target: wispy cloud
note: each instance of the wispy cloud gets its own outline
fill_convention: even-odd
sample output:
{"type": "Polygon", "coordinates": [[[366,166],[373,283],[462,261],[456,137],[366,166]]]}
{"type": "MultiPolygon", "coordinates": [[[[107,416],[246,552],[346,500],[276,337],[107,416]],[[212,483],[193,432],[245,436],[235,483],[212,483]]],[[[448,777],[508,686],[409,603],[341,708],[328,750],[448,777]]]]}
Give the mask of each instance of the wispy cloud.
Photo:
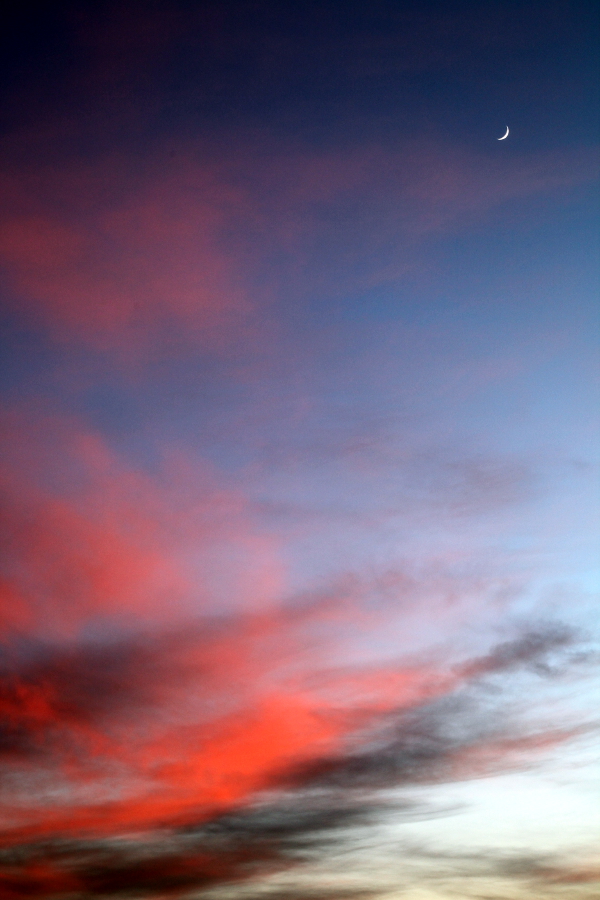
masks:
{"type": "Polygon", "coordinates": [[[593,817],[587,765],[598,724],[590,684],[594,656],[585,599],[591,592],[592,477],[593,290],[586,231],[598,158],[588,112],[588,4],[530,3],[525,10],[406,3],[132,2],[106,1],[89,11],[77,2],[9,12],[3,44],[0,257],[7,348],[0,472],[0,896],[52,900],[259,900],[451,900],[590,900],[598,873],[585,854],[593,817]]]}
{"type": "MultiPolygon", "coordinates": [[[[491,702],[482,681],[483,675],[526,671],[547,674],[547,657],[576,649],[576,637],[562,626],[545,627],[493,648],[486,656],[426,677],[398,661],[395,687],[389,683],[394,671],[330,671],[328,687],[315,693],[300,678],[278,675],[276,657],[260,658],[269,634],[289,651],[297,642],[293,632],[322,611],[313,609],[305,613],[195,624],[183,634],[153,638],[146,636],[59,647],[29,646],[21,641],[5,647],[3,679],[3,754],[6,773],[19,772],[21,790],[38,767],[61,779],[63,799],[40,796],[40,807],[12,807],[17,821],[4,835],[13,849],[5,851],[3,877],[6,889],[44,898],[70,888],[97,897],[132,889],[153,896],[259,878],[329,853],[327,848],[351,840],[356,826],[368,827],[392,809],[396,821],[419,819],[442,813],[410,798],[389,797],[389,791],[519,769],[586,730],[580,725],[523,725],[491,702]],[[332,701],[348,679],[353,702],[345,709],[332,701]],[[114,801],[107,799],[115,780],[121,784],[114,801]],[[132,831],[147,831],[147,836],[127,836],[132,831]]],[[[534,877],[552,879],[541,870],[534,877]]]]}
{"type": "Polygon", "coordinates": [[[596,154],[586,149],[504,161],[493,160],[464,149],[414,141],[392,148],[374,145],[320,151],[284,144],[268,136],[249,135],[243,151],[184,141],[173,158],[164,145],[147,152],[142,160],[114,152],[92,163],[66,159],[30,169],[20,161],[9,163],[3,186],[5,214],[0,231],[0,253],[20,309],[28,308],[59,342],[84,341],[100,350],[113,350],[130,363],[158,352],[163,356],[174,340],[226,355],[252,343],[263,352],[275,332],[273,300],[288,302],[316,291],[332,296],[392,281],[414,267],[416,250],[424,236],[461,226],[512,199],[566,189],[595,178],[596,154]]]}

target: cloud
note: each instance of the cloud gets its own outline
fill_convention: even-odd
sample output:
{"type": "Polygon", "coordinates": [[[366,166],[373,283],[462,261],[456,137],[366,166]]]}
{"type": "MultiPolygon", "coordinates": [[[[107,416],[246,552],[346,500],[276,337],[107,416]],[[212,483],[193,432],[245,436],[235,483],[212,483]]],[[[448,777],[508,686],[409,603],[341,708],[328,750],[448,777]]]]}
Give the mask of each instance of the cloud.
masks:
{"type": "MultiPolygon", "coordinates": [[[[484,659],[463,667],[461,678],[438,678],[439,695],[377,696],[377,672],[331,670],[334,685],[349,684],[355,708],[340,709],[333,694],[301,692],[301,679],[277,676],[278,654],[264,656],[265,635],[270,629],[277,647],[294,648],[292,631],[322,612],[315,608],[287,615],[198,622],[181,633],[152,640],[141,635],[125,640],[54,648],[17,645],[3,671],[7,771],[15,773],[32,800],[28,779],[32,766],[59,762],[52,779],[63,778],[63,800],[38,797],[39,810],[28,809],[29,823],[5,830],[1,881],[8,895],[52,897],[67,889],[98,898],[143,891],[150,897],[256,879],[323,857],[390,813],[400,822],[444,814],[410,797],[390,799],[388,791],[464,779],[518,768],[581,732],[581,728],[523,727],[489,702],[479,686],[481,673],[530,669],[551,651],[573,645],[560,625],[498,646],[484,659]],[[111,800],[106,789],[118,770],[122,793],[111,800]],[[93,803],[90,779],[99,793],[93,803]]],[[[408,677],[399,660],[399,685],[408,677]]]]}
{"type": "MultiPolygon", "coordinates": [[[[426,784],[470,778],[518,768],[539,750],[568,741],[586,731],[585,727],[548,728],[537,726],[515,734],[514,727],[499,711],[496,719],[481,700],[466,692],[464,681],[454,686],[447,684],[447,691],[440,697],[383,713],[356,747],[348,746],[342,754],[322,757],[301,766],[291,773],[292,782],[298,785],[325,788],[347,794],[355,790],[377,790],[411,784],[426,784]]],[[[532,640],[526,637],[522,642],[529,644],[532,640]]]]}
{"type": "Polygon", "coordinates": [[[277,544],[262,534],[242,491],[226,489],[215,470],[173,454],[152,471],[133,468],[100,437],[73,420],[12,412],[8,419],[3,486],[8,501],[2,653],[0,660],[1,761],[4,784],[2,838],[7,846],[0,883],[8,896],[54,897],[69,891],[98,897],[140,892],[157,897],[239,883],[263,885],[272,872],[299,871],[350,845],[392,810],[398,822],[444,814],[407,796],[414,788],[529,767],[552,749],[583,733],[585,725],[546,721],[522,723],[502,702],[515,682],[569,672],[579,649],[579,636],[560,624],[539,624],[461,662],[449,651],[406,654],[408,638],[359,665],[347,650],[355,632],[391,647],[390,610],[398,603],[422,605],[428,588],[400,570],[368,578],[350,575],[311,593],[289,596],[278,562],[277,544]],[[228,586],[233,598],[226,607],[220,599],[228,586]]]}
{"type": "Polygon", "coordinates": [[[315,293],[332,298],[397,280],[418,265],[418,249],[425,235],[453,230],[513,199],[570,188],[594,178],[595,156],[585,149],[501,162],[462,149],[414,141],[391,148],[373,144],[321,150],[282,143],[266,134],[237,135],[236,149],[226,149],[219,143],[178,139],[175,159],[158,143],[140,159],[121,149],[93,162],[71,157],[29,167],[21,161],[9,161],[2,186],[4,217],[0,227],[0,258],[12,286],[14,307],[50,333],[59,344],[82,344],[114,353],[130,365],[171,354],[176,347],[196,347],[231,359],[231,353],[267,355],[283,308],[315,293]]]}
{"type": "Polygon", "coordinates": [[[19,302],[41,314],[45,323],[59,340],[83,340],[101,349],[117,349],[124,359],[134,359],[140,349],[146,352],[173,318],[194,334],[197,341],[215,346],[223,335],[232,340],[249,312],[248,298],[236,283],[232,257],[219,246],[219,233],[243,198],[223,181],[214,165],[190,162],[176,171],[165,161],[156,160],[143,172],[129,160],[117,157],[95,167],[78,163],[31,173],[12,173],[6,200],[11,210],[0,231],[2,255],[19,295],[19,302]]]}
{"type": "Polygon", "coordinates": [[[43,628],[47,635],[72,631],[103,617],[173,619],[178,609],[183,615],[220,600],[223,611],[234,605],[268,604],[281,588],[282,567],[277,555],[277,538],[259,530],[242,491],[227,487],[214,469],[203,461],[167,451],[157,473],[150,474],[117,455],[100,435],[83,427],[79,421],[47,411],[19,409],[5,412],[2,440],[4,464],[1,476],[5,514],[2,522],[4,551],[3,573],[6,588],[18,602],[3,604],[4,628],[29,621],[28,628],[43,628]]]}
{"type": "Polygon", "coordinates": [[[584,853],[558,854],[551,855],[533,851],[517,853],[489,848],[463,852],[408,844],[401,846],[405,867],[420,884],[429,884],[444,896],[455,896],[458,891],[462,896],[479,900],[500,900],[508,894],[522,899],[571,897],[579,900],[591,900],[595,897],[600,879],[600,870],[584,853]]]}
{"type": "MultiPolygon", "coordinates": [[[[254,812],[228,816],[199,827],[149,838],[96,841],[59,840],[4,849],[0,856],[0,883],[7,898],[32,897],[58,897],[70,890],[83,897],[116,897],[142,894],[147,897],[178,896],[191,891],[210,894],[211,889],[247,883],[240,897],[277,900],[360,900],[387,896],[387,888],[311,887],[310,878],[303,878],[304,886],[286,885],[267,878],[299,866],[316,843],[324,854],[343,838],[346,829],[369,818],[363,811],[350,809],[303,816],[288,809],[287,818],[282,818],[281,810],[265,807],[254,812]]],[[[554,856],[501,853],[493,850],[457,853],[398,842],[395,856],[401,860],[401,883],[406,887],[412,883],[429,884],[444,896],[460,891],[462,896],[500,898],[507,888],[523,898],[564,896],[565,888],[576,898],[593,898],[600,874],[594,866],[554,856]]],[[[390,880],[388,890],[398,886],[398,881],[390,880]]],[[[400,822],[402,811],[395,810],[400,822]]]]}
{"type": "MultiPolygon", "coordinates": [[[[0,856],[0,883],[7,897],[55,897],[62,891],[74,891],[85,897],[102,897],[142,895],[149,897],[179,896],[184,892],[252,880],[290,867],[297,861],[304,843],[351,824],[363,816],[359,810],[288,810],[287,815],[277,808],[264,807],[256,811],[221,817],[205,825],[148,839],[131,839],[104,841],[57,841],[20,846],[3,851],[0,856]]],[[[339,900],[345,897],[358,900],[375,895],[370,891],[350,891],[345,892],[327,891],[319,896],[339,900]]],[[[275,897],[306,899],[318,896],[309,888],[275,892],[275,897]]]]}
{"type": "Polygon", "coordinates": [[[552,675],[553,669],[549,660],[558,653],[560,659],[561,652],[576,643],[577,637],[573,630],[561,624],[551,624],[536,631],[532,631],[515,640],[499,643],[489,654],[466,665],[463,669],[464,674],[470,676],[501,673],[527,666],[539,674],[552,675]]]}

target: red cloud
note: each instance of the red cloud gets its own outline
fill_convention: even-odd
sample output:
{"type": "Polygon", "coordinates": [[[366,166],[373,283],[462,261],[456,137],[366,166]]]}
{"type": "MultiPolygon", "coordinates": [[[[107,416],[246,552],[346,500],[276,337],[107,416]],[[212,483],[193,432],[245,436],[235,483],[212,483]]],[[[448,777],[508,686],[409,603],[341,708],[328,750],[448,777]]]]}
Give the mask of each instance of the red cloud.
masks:
{"type": "Polygon", "coordinates": [[[5,606],[6,623],[30,622],[52,634],[76,633],[94,615],[152,620],[205,611],[216,595],[230,593],[236,598],[224,604],[250,607],[270,601],[281,586],[282,568],[277,555],[275,539],[257,530],[249,515],[245,498],[238,492],[223,488],[210,468],[197,459],[193,466],[172,454],[160,479],[124,466],[97,435],[82,433],[74,422],[42,415],[34,426],[26,424],[23,416],[10,414],[5,417],[3,487],[5,496],[4,545],[10,552],[4,577],[7,595],[13,599],[5,606]]]}
{"type": "MultiPolygon", "coordinates": [[[[34,833],[91,830],[105,832],[200,817],[237,805],[271,783],[274,773],[318,756],[338,752],[347,735],[401,702],[411,704],[444,688],[421,671],[344,672],[315,677],[315,671],[327,667],[319,641],[307,647],[305,633],[354,614],[333,598],[294,610],[273,603],[282,596],[281,570],[273,542],[258,532],[245,512],[243,498],[219,488],[210,472],[195,467],[195,484],[173,464],[161,481],[126,467],[96,435],[78,432],[75,423],[44,418],[35,429],[12,414],[7,439],[29,450],[23,457],[7,451],[3,486],[8,500],[4,545],[9,549],[2,613],[5,651],[0,698],[4,760],[12,779],[14,801],[6,803],[4,825],[34,833]],[[237,562],[238,571],[223,576],[237,594],[228,615],[221,614],[194,561],[238,544],[264,559],[237,562]],[[60,800],[38,801],[58,784],[60,800]],[[46,456],[35,447],[36,431],[43,434],[46,456]]],[[[225,553],[221,565],[232,569],[225,553]]]]}
{"type": "Polygon", "coordinates": [[[79,430],[76,422],[41,418],[34,427],[15,414],[9,416],[3,487],[7,498],[5,588],[0,607],[4,644],[0,678],[1,754],[8,785],[1,826],[8,841],[57,834],[107,834],[203,821],[250,802],[261,791],[286,786],[364,786],[451,777],[492,767],[498,759],[570,737],[561,731],[525,742],[480,730],[458,742],[434,703],[454,693],[463,682],[536,664],[542,672],[545,655],[569,645],[571,635],[556,629],[500,645],[486,656],[454,669],[443,663],[340,668],[332,662],[350,626],[376,630],[378,613],[366,610],[346,592],[299,604],[284,603],[285,586],[275,540],[257,530],[242,493],[224,490],[206,465],[187,466],[172,457],[156,477],[129,467],[96,435],[79,430]],[[234,594],[225,613],[218,582],[234,594]],[[203,578],[203,565],[213,558],[212,578],[203,578]],[[240,547],[250,552],[236,555],[225,551],[240,547]]]}

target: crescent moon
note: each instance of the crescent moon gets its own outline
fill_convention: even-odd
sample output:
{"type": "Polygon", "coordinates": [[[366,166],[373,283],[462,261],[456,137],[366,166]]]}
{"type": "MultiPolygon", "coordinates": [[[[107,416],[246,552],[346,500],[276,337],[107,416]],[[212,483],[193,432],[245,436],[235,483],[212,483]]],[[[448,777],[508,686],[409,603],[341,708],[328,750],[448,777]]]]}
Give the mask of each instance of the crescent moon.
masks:
{"type": "Polygon", "coordinates": [[[507,125],[506,132],[501,138],[497,139],[499,140],[503,140],[507,138],[509,134],[509,128],[507,125]]]}

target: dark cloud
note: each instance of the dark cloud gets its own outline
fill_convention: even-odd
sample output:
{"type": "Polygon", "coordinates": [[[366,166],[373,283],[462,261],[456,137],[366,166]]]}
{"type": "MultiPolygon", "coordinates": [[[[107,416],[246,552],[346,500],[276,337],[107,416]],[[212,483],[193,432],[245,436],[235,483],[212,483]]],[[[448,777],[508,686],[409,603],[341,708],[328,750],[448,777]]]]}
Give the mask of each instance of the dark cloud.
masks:
{"type": "Polygon", "coordinates": [[[176,664],[167,652],[169,641],[137,636],[135,638],[57,646],[22,640],[0,648],[0,755],[25,755],[51,752],[59,745],[64,751],[68,733],[77,740],[78,729],[106,724],[132,712],[139,718],[145,708],[155,707],[158,701],[157,685],[171,682],[176,664]]]}
{"type": "Polygon", "coordinates": [[[487,655],[460,667],[462,678],[459,687],[451,693],[408,709],[402,708],[382,716],[376,729],[372,729],[360,746],[339,755],[324,757],[299,767],[291,776],[294,783],[305,786],[309,785],[347,792],[356,789],[376,790],[401,785],[427,783],[465,778],[510,767],[511,752],[519,760],[519,754],[547,741],[560,743],[578,733],[577,729],[513,732],[515,726],[497,709],[493,710],[483,702],[478,690],[478,678],[487,674],[529,669],[536,674],[546,675],[554,671],[549,664],[549,658],[564,664],[564,651],[578,641],[575,632],[561,624],[549,624],[538,630],[533,630],[512,641],[500,643],[487,655]]]}
{"type": "MultiPolygon", "coordinates": [[[[297,799],[284,803],[259,806],[252,810],[241,810],[199,825],[160,834],[151,839],[98,841],[57,840],[14,847],[3,851],[0,857],[0,884],[6,897],[54,897],[66,890],[74,890],[78,897],[172,896],[191,889],[200,889],[265,875],[299,863],[310,855],[317,844],[323,852],[329,836],[369,819],[369,807],[312,805],[297,799]]],[[[331,893],[332,898],[373,896],[366,892],[350,894],[331,893]]],[[[308,891],[280,895],[299,898],[315,896],[308,891]]]]}
{"type": "MultiPolygon", "coordinates": [[[[63,741],[69,728],[76,740],[79,728],[104,728],[133,714],[138,722],[148,712],[169,701],[177,689],[192,684],[198,698],[211,690],[208,674],[211,646],[226,634],[235,642],[235,633],[247,626],[250,632],[262,626],[260,620],[244,619],[205,620],[182,631],[159,635],[148,633],[119,638],[57,645],[21,640],[6,643],[0,649],[0,755],[25,755],[52,750],[52,735],[63,741]],[[194,663],[184,660],[191,647],[194,651],[194,663]]],[[[461,695],[450,695],[407,711],[387,712],[376,746],[365,754],[318,761],[314,772],[310,766],[303,772],[310,782],[312,776],[356,784],[393,783],[431,775],[435,769],[455,751],[481,739],[481,724],[473,719],[473,702],[461,695]]],[[[526,668],[543,675],[552,673],[563,652],[577,641],[577,635],[564,625],[552,624],[499,644],[488,654],[458,667],[461,679],[475,679],[484,675],[526,668]]],[[[325,594],[297,608],[282,611],[276,631],[283,627],[301,628],[306,620],[336,605],[337,598],[325,594]]]]}
{"type": "Polygon", "coordinates": [[[487,655],[472,661],[461,669],[466,677],[505,672],[519,668],[530,668],[538,674],[549,675],[554,671],[552,663],[562,661],[561,652],[576,643],[578,636],[572,629],[562,624],[551,623],[537,630],[530,631],[514,640],[500,643],[487,655]]]}
{"type": "Polygon", "coordinates": [[[404,786],[462,780],[494,774],[527,765],[540,749],[560,744],[581,734],[581,728],[544,729],[516,734],[498,712],[482,711],[467,697],[456,695],[408,712],[403,710],[388,716],[379,733],[369,735],[369,740],[357,750],[318,759],[302,765],[282,780],[303,787],[311,786],[336,792],[375,791],[404,786]]]}
{"type": "Polygon", "coordinates": [[[299,768],[295,774],[298,784],[315,785],[346,791],[353,789],[379,789],[397,785],[436,780],[442,776],[454,754],[482,736],[462,732],[456,723],[465,723],[465,706],[459,699],[446,699],[412,711],[401,711],[391,715],[374,741],[356,752],[320,759],[299,768]]]}
{"type": "MultiPolygon", "coordinates": [[[[390,799],[389,790],[463,779],[518,768],[542,750],[575,736],[577,729],[528,729],[512,720],[502,707],[502,698],[491,704],[481,686],[482,674],[521,671],[545,675],[549,656],[569,652],[578,639],[562,625],[548,625],[496,646],[485,656],[463,667],[460,680],[443,696],[386,712],[373,712],[360,732],[348,735],[345,746],[336,754],[314,755],[311,761],[273,770],[267,779],[268,792],[256,792],[227,812],[186,813],[187,822],[166,826],[136,838],[68,838],[56,833],[52,840],[30,842],[14,832],[0,858],[1,895],[12,900],[23,897],[58,898],[71,894],[76,898],[167,897],[238,882],[246,882],[329,856],[333,850],[352,846],[371,826],[392,814],[395,823],[446,814],[452,810],[433,808],[409,797],[390,799]]],[[[114,719],[122,712],[156,702],[153,686],[164,678],[156,661],[174,641],[146,646],[139,639],[63,650],[26,646],[13,654],[12,671],[4,662],[7,707],[43,685],[53,714],[32,723],[25,717],[18,728],[8,725],[5,751],[25,755],[45,744],[56,719],[82,725],[114,719]],[[140,684],[140,670],[146,675],[146,694],[140,684]]],[[[567,884],[570,877],[582,884],[587,877],[541,859],[508,856],[490,860],[466,855],[450,861],[440,856],[438,865],[452,869],[454,879],[482,870],[513,881],[549,885],[567,884]]],[[[378,892],[317,894],[308,889],[273,894],[286,900],[330,896],[331,900],[376,896],[378,892]]]]}
{"type": "MultiPolygon", "coordinates": [[[[7,900],[25,897],[58,898],[68,894],[78,898],[147,897],[171,897],[246,882],[243,896],[249,900],[364,900],[385,895],[385,891],[374,889],[333,889],[311,888],[309,877],[305,886],[261,886],[261,878],[291,869],[356,843],[356,831],[371,825],[385,807],[372,802],[334,806],[331,795],[287,795],[285,799],[238,810],[204,823],[136,839],[88,840],[59,839],[10,847],[0,852],[0,887],[7,900]]],[[[461,889],[466,897],[501,896],[482,894],[476,889],[481,878],[526,889],[525,896],[550,897],[554,888],[583,888],[572,896],[587,898],[595,895],[585,892],[598,881],[599,873],[593,867],[571,864],[569,860],[532,853],[514,854],[483,850],[469,853],[453,853],[399,842],[394,855],[397,863],[401,859],[404,885],[414,880],[461,889]]],[[[418,814],[418,803],[386,807],[398,824],[418,814]]]]}

